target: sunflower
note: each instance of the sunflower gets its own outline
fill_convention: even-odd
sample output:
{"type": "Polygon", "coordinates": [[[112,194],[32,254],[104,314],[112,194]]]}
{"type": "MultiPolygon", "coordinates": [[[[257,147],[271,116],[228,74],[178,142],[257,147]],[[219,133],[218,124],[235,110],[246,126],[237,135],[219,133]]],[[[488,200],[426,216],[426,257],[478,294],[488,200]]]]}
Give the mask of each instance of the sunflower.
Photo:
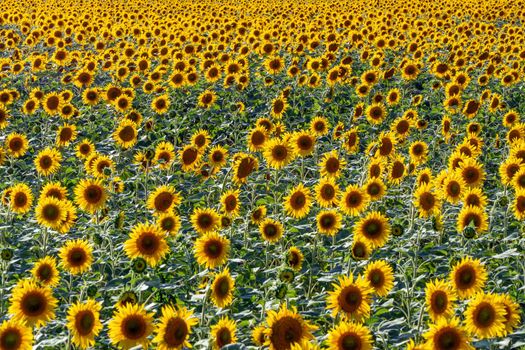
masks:
{"type": "Polygon", "coordinates": [[[157,344],[157,350],[180,350],[184,348],[191,348],[191,344],[189,342],[189,337],[192,333],[192,329],[198,322],[197,318],[193,316],[193,312],[184,307],[174,307],[170,305],[166,305],[162,307],[162,314],[156,326],[155,333],[156,335],[152,341],[157,344]]]}
{"type": "Polygon", "coordinates": [[[147,223],[140,223],[133,228],[128,239],[124,243],[124,249],[128,258],[133,259],[140,257],[146,261],[150,266],[155,267],[169,251],[169,248],[165,239],[164,233],[155,225],[147,223]]]}
{"type": "Polygon", "coordinates": [[[371,262],[367,265],[364,273],[364,277],[368,280],[369,284],[377,295],[383,297],[387,295],[394,285],[394,276],[392,267],[384,260],[376,260],[378,261],[371,262]]]}
{"type": "Polygon", "coordinates": [[[354,184],[355,185],[349,185],[342,194],[339,203],[339,207],[346,215],[353,216],[357,216],[364,211],[370,202],[370,198],[364,189],[354,184]]]}
{"type": "Polygon", "coordinates": [[[470,344],[470,338],[466,333],[463,327],[460,326],[460,321],[456,318],[447,319],[445,318],[440,318],[436,324],[431,325],[429,330],[424,335],[425,340],[426,338],[425,349],[434,350],[475,350],[470,344]]]}
{"type": "Polygon", "coordinates": [[[64,104],[64,102],[59,94],[58,94],[54,92],[53,93],[49,93],[44,96],[42,103],[42,105],[45,111],[50,115],[54,115],[58,114],[64,104]]]}
{"type": "Polygon", "coordinates": [[[95,147],[91,141],[87,139],[83,139],[76,147],[76,155],[80,158],[85,159],[93,152],[95,152],[95,147]]]}
{"type": "Polygon", "coordinates": [[[38,223],[46,227],[53,229],[58,229],[66,218],[66,209],[63,202],[57,198],[51,197],[47,197],[39,201],[35,209],[36,218],[38,223]]]}
{"type": "Polygon", "coordinates": [[[229,190],[222,195],[220,199],[221,206],[223,211],[231,217],[234,218],[238,216],[240,208],[239,195],[239,190],[229,190]]]}
{"type": "Polygon", "coordinates": [[[288,249],[288,250],[286,254],[286,264],[294,270],[296,271],[300,271],[302,267],[302,264],[304,260],[304,256],[300,249],[294,246],[293,246],[288,249]]]}
{"type": "Polygon", "coordinates": [[[264,218],[259,225],[259,230],[262,238],[266,241],[272,243],[278,242],[282,236],[284,231],[284,227],[280,222],[270,218],[264,218]]]}
{"type": "Polygon", "coordinates": [[[113,139],[118,145],[124,149],[127,149],[133,146],[137,141],[137,135],[136,124],[132,121],[128,119],[123,119],[119,124],[117,128],[113,133],[113,139]]]}
{"type": "Polygon", "coordinates": [[[211,300],[216,306],[220,308],[224,308],[228,306],[232,303],[233,297],[234,280],[231,276],[228,267],[221,272],[216,274],[211,287],[211,300]]]}
{"type": "Polygon", "coordinates": [[[386,117],[387,113],[386,109],[384,105],[380,103],[374,103],[366,108],[365,115],[366,113],[366,118],[369,122],[370,123],[376,125],[381,124],[386,117]]]}
{"type": "Polygon", "coordinates": [[[253,210],[252,211],[250,215],[250,219],[252,223],[258,225],[266,216],[267,210],[266,206],[262,205],[260,206],[259,206],[253,210]]]}
{"type": "Polygon", "coordinates": [[[342,143],[343,148],[349,153],[347,154],[353,154],[359,151],[359,143],[360,139],[358,135],[358,129],[355,127],[345,132],[341,135],[342,143]]]}
{"type": "Polygon", "coordinates": [[[394,106],[398,104],[400,102],[401,98],[401,91],[397,88],[395,88],[390,90],[389,89],[386,100],[389,105],[394,106]]]}
{"type": "Polygon", "coordinates": [[[338,314],[342,315],[345,320],[354,320],[358,322],[361,322],[367,319],[370,315],[370,311],[371,295],[374,291],[366,279],[362,276],[355,278],[351,275],[349,276],[342,276],[338,277],[338,283],[333,283],[334,290],[328,292],[327,303],[327,309],[332,309],[332,316],[335,318],[338,314]]]}
{"type": "Polygon", "coordinates": [[[215,232],[209,232],[199,237],[195,242],[194,249],[194,253],[198,263],[210,269],[212,269],[222,265],[227,261],[230,249],[230,240],[222,236],[215,232]]]}
{"type": "Polygon", "coordinates": [[[158,228],[168,233],[173,236],[177,235],[181,227],[181,218],[177,214],[170,212],[160,214],[157,218],[156,224],[158,228]]]}
{"type": "Polygon", "coordinates": [[[60,278],[58,270],[56,266],[56,258],[49,256],[45,256],[36,262],[31,270],[31,274],[33,275],[34,279],[43,285],[53,287],[57,285],[60,278]]]}
{"type": "Polygon", "coordinates": [[[465,192],[465,193],[462,200],[465,206],[473,206],[481,208],[485,208],[487,204],[487,198],[486,196],[480,188],[468,188],[465,192]]]}
{"type": "Polygon", "coordinates": [[[398,118],[392,122],[390,130],[395,133],[396,137],[401,140],[405,139],[409,134],[410,133],[410,129],[414,126],[414,122],[412,120],[405,117],[400,117],[398,118]]]}
{"type": "Polygon", "coordinates": [[[525,219],[525,189],[520,189],[516,191],[514,200],[513,201],[512,205],[514,213],[514,215],[516,219],[521,220],[525,219]]]}
{"type": "Polygon", "coordinates": [[[428,153],[428,144],[422,141],[415,141],[410,145],[409,150],[409,151],[411,162],[415,164],[415,165],[419,165],[423,164],[427,161],[428,153]]]}
{"type": "Polygon", "coordinates": [[[272,100],[272,104],[271,108],[270,115],[277,119],[281,119],[286,111],[288,107],[288,104],[286,99],[280,96],[272,100]]]}
{"type": "Polygon", "coordinates": [[[174,187],[170,185],[163,185],[158,187],[148,196],[147,203],[147,208],[155,211],[155,213],[166,213],[170,212],[177,206],[181,203],[181,199],[179,193],[177,193],[174,187]]]}
{"type": "Polygon", "coordinates": [[[168,110],[170,106],[170,101],[168,95],[164,94],[156,97],[152,100],[151,104],[151,108],[155,113],[160,114],[165,114],[168,110]]]}
{"type": "Polygon", "coordinates": [[[288,141],[282,140],[278,138],[274,138],[267,141],[264,147],[263,154],[269,166],[276,169],[280,169],[287,165],[294,159],[295,155],[294,149],[288,141]]]}
{"type": "Polygon", "coordinates": [[[318,213],[316,219],[317,225],[317,229],[319,233],[331,236],[333,236],[337,234],[341,228],[342,224],[342,218],[340,213],[334,210],[323,210],[318,213]]]}
{"type": "Polygon", "coordinates": [[[217,212],[213,209],[209,208],[196,208],[191,216],[191,222],[193,227],[197,232],[200,235],[215,231],[218,227],[219,223],[219,216],[217,212]]]}
{"type": "Polygon", "coordinates": [[[400,155],[394,155],[391,160],[388,168],[388,181],[392,184],[399,185],[407,173],[407,169],[405,165],[405,158],[400,155]]]}
{"type": "Polygon", "coordinates": [[[390,225],[386,216],[379,212],[373,211],[369,212],[356,223],[353,231],[356,238],[360,238],[369,243],[372,248],[379,248],[385,245],[390,235],[390,225]]]}
{"type": "Polygon", "coordinates": [[[261,126],[257,126],[251,130],[248,135],[247,138],[248,147],[250,151],[255,152],[261,150],[263,150],[268,139],[268,133],[266,129],[261,126]]]}
{"type": "Polygon", "coordinates": [[[26,135],[18,133],[11,133],[6,137],[5,142],[6,149],[8,154],[9,154],[14,158],[19,158],[23,156],[27,152],[29,145],[28,139],[27,139],[26,135]]]}
{"type": "Polygon", "coordinates": [[[314,152],[315,148],[316,139],[314,135],[310,132],[306,131],[300,131],[293,134],[291,138],[291,143],[295,153],[300,156],[304,157],[310,155],[314,152]]]}
{"type": "Polygon", "coordinates": [[[464,258],[454,266],[450,274],[449,279],[454,287],[459,298],[464,299],[469,298],[475,294],[482,291],[487,279],[487,272],[481,261],[467,256],[464,258]]]}
{"type": "Polygon", "coordinates": [[[51,287],[38,285],[36,281],[30,280],[20,280],[12,290],[12,295],[9,301],[9,308],[8,313],[13,315],[13,321],[23,323],[30,327],[40,327],[44,325],[49,321],[55,318],[55,308],[58,302],[53,296],[51,287]]]}
{"type": "Polygon", "coordinates": [[[140,345],[144,348],[148,348],[149,341],[148,338],[153,330],[152,319],[153,321],[153,313],[148,313],[142,304],[134,304],[128,303],[116,309],[112,319],[108,322],[108,334],[112,344],[117,345],[124,349],[129,349],[134,347],[140,345]]]}
{"type": "Polygon", "coordinates": [[[474,227],[477,233],[485,233],[488,229],[488,216],[484,210],[485,209],[475,206],[464,206],[460,211],[458,215],[457,224],[457,232],[463,232],[466,227],[474,227]]]}
{"type": "Polygon", "coordinates": [[[89,89],[85,89],[82,93],[82,102],[87,105],[92,106],[97,105],[100,99],[100,92],[98,88],[87,88],[89,89]]]}
{"type": "Polygon", "coordinates": [[[265,330],[267,328],[263,325],[259,325],[253,329],[252,333],[251,333],[254,344],[259,347],[262,347],[267,340],[265,330]]]}
{"type": "Polygon", "coordinates": [[[235,322],[231,319],[227,317],[222,317],[216,324],[211,327],[211,334],[212,344],[213,350],[218,350],[222,349],[225,345],[236,343],[237,339],[236,334],[236,326],[235,322]]]}
{"type": "Polygon", "coordinates": [[[89,270],[93,261],[93,247],[86,240],[78,239],[68,241],[63,245],[59,252],[59,256],[61,259],[61,265],[68,271],[73,275],[80,274],[89,270]]]}
{"type": "Polygon", "coordinates": [[[386,169],[386,163],[383,157],[376,157],[371,159],[370,163],[368,165],[368,177],[371,178],[381,178],[383,174],[386,169]]]}
{"type": "Polygon", "coordinates": [[[372,350],[373,339],[370,331],[366,326],[351,322],[340,322],[338,325],[329,331],[327,340],[328,344],[328,350],[372,350]]]}
{"type": "Polygon", "coordinates": [[[379,178],[372,177],[374,178],[369,178],[363,187],[366,193],[369,197],[371,201],[377,201],[379,200],[385,195],[387,188],[383,181],[379,178]]]}
{"type": "Polygon", "coordinates": [[[355,260],[365,260],[369,258],[372,252],[372,247],[369,241],[364,239],[360,237],[355,237],[352,243],[351,249],[350,249],[352,256],[355,260]]]}
{"type": "Polygon", "coordinates": [[[219,169],[225,165],[226,165],[228,152],[227,149],[222,146],[218,145],[210,149],[208,158],[211,166],[217,169],[219,169]]]}
{"type": "Polygon", "coordinates": [[[76,186],[74,190],[75,196],[75,201],[78,206],[83,210],[88,212],[92,214],[96,212],[96,211],[105,207],[107,196],[106,189],[100,179],[82,179],[76,186]]]}
{"type": "Polygon", "coordinates": [[[198,98],[198,106],[204,108],[208,109],[209,108],[214,104],[217,98],[217,97],[214,91],[208,90],[206,90],[200,94],[198,98]]]}
{"type": "Polygon", "coordinates": [[[57,146],[64,147],[62,146],[67,146],[73,141],[76,139],[78,133],[75,125],[64,123],[57,131],[55,142],[57,146]]]}
{"type": "Polygon", "coordinates": [[[432,185],[427,183],[423,183],[423,184],[419,186],[414,193],[414,205],[418,208],[419,216],[424,218],[435,215],[440,212],[441,202],[438,195],[433,192],[432,185]]]}
{"type": "Polygon", "coordinates": [[[10,193],[9,197],[10,201],[10,206],[12,211],[18,214],[23,214],[27,213],[30,209],[32,205],[33,201],[33,195],[31,189],[26,183],[20,183],[10,188],[10,193]]]}
{"type": "Polygon", "coordinates": [[[503,306],[505,310],[505,322],[504,320],[505,328],[505,335],[509,334],[513,332],[515,328],[519,327],[521,317],[520,316],[520,305],[515,301],[507,294],[499,294],[499,301],[503,306]]]}
{"type": "Polygon", "coordinates": [[[466,184],[462,177],[456,172],[450,172],[445,178],[442,185],[440,190],[442,199],[443,197],[449,202],[453,204],[457,204],[464,196],[466,188],[466,184]]]}
{"type": "Polygon", "coordinates": [[[113,173],[115,166],[114,162],[107,156],[103,155],[98,155],[93,161],[89,170],[89,173],[96,177],[105,179],[109,177],[111,173],[113,173]]]}
{"type": "Polygon", "coordinates": [[[339,196],[340,191],[339,187],[335,181],[335,179],[331,177],[321,178],[318,184],[314,187],[315,197],[317,202],[321,207],[326,208],[332,207],[332,206],[337,204],[339,196]]]}
{"type": "Polygon", "coordinates": [[[247,182],[248,176],[254,172],[258,168],[259,164],[257,158],[251,155],[243,153],[236,154],[234,163],[232,167],[233,171],[233,181],[237,184],[242,184],[247,182]]]}
{"type": "Polygon", "coordinates": [[[310,123],[310,130],[312,134],[319,137],[319,136],[323,136],[329,133],[329,128],[330,126],[328,121],[326,118],[321,116],[316,116],[318,117],[313,118],[310,123]]]}
{"type": "Polygon", "coordinates": [[[456,298],[456,294],[454,289],[447,281],[436,279],[427,283],[425,289],[426,307],[431,319],[435,322],[443,317],[447,319],[454,315],[454,309],[456,298]]]}
{"type": "MultiPolygon", "coordinates": [[[[4,107],[5,106],[0,105],[0,130],[6,128],[8,125],[9,123],[8,119],[12,116],[9,114],[9,110],[4,107]]],[[[28,114],[27,112],[24,113],[28,114]]]]}
{"type": "Polygon", "coordinates": [[[479,187],[483,182],[485,178],[485,173],[481,164],[475,159],[467,157],[459,164],[459,172],[468,186],[471,187],[479,187]]]}
{"type": "Polygon", "coordinates": [[[285,304],[282,304],[278,311],[269,310],[267,314],[266,322],[268,326],[265,331],[266,337],[266,341],[264,345],[269,347],[270,350],[285,350],[290,349],[295,344],[300,344],[313,338],[312,331],[317,328],[304,320],[294,307],[288,309],[285,304]]]}
{"type": "Polygon", "coordinates": [[[95,338],[99,334],[103,327],[99,319],[102,306],[100,303],[92,299],[89,299],[84,302],[76,302],[69,307],[68,313],[66,318],[67,322],[67,327],[70,331],[72,335],[72,340],[74,344],[82,349],[86,349],[95,345],[95,338]]]}
{"type": "Polygon", "coordinates": [[[324,177],[338,178],[340,176],[343,169],[346,165],[346,161],[338,155],[337,151],[333,150],[324,154],[322,159],[319,164],[321,176],[324,177]]]}
{"type": "Polygon", "coordinates": [[[490,293],[478,293],[470,301],[464,313],[465,319],[465,327],[468,332],[474,335],[479,339],[484,339],[504,336],[506,332],[505,327],[505,320],[506,310],[498,295],[490,293]]]}
{"type": "Polygon", "coordinates": [[[0,326],[0,348],[3,350],[31,350],[33,347],[33,335],[31,327],[27,326],[24,321],[20,320],[11,319],[9,320],[4,320],[0,326]]]}
{"type": "Polygon", "coordinates": [[[71,201],[67,200],[62,200],[62,204],[66,213],[65,218],[57,229],[58,232],[64,234],[70,231],[71,227],[75,224],[77,217],[77,209],[71,201]]]}
{"type": "Polygon", "coordinates": [[[408,343],[407,342],[406,350],[424,350],[425,348],[423,344],[416,344],[413,339],[410,339],[408,343]]]}
{"type": "Polygon", "coordinates": [[[201,160],[202,154],[195,146],[190,144],[191,145],[185,145],[182,150],[179,151],[179,156],[181,165],[184,172],[188,172],[197,169],[199,165],[201,160]]]}
{"type": "Polygon", "coordinates": [[[198,129],[200,130],[195,131],[192,136],[191,139],[191,144],[197,148],[201,152],[205,150],[208,146],[210,142],[210,136],[207,130],[202,129],[198,129]]]}
{"type": "Polygon", "coordinates": [[[312,198],[310,189],[306,187],[301,183],[293,188],[289,193],[284,199],[284,207],[288,215],[292,216],[294,218],[301,219],[308,215],[310,208],[312,204],[312,198]]]}
{"type": "Polygon", "coordinates": [[[501,178],[504,185],[508,185],[512,183],[514,177],[520,170],[525,169],[525,164],[523,164],[521,159],[516,157],[509,157],[500,165],[499,169],[499,173],[501,178]]]}

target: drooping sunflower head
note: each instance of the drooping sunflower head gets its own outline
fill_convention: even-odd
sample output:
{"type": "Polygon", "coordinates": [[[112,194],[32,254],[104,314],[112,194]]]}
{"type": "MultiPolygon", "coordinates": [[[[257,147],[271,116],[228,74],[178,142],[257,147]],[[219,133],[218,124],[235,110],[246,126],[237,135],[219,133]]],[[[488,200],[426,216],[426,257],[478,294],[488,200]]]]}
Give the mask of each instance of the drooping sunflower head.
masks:
{"type": "Polygon", "coordinates": [[[358,236],[355,236],[352,244],[351,251],[352,257],[356,260],[364,260],[368,259],[372,252],[372,247],[369,241],[365,239],[358,236]]]}

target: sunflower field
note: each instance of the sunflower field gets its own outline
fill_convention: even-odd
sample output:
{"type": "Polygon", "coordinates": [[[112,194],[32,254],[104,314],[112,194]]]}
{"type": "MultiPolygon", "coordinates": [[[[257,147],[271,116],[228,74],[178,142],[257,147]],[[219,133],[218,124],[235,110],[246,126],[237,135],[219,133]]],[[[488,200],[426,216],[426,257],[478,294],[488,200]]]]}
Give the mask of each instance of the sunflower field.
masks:
{"type": "Polygon", "coordinates": [[[374,0],[203,0],[0,0],[0,350],[55,349],[184,349],[357,350],[388,349],[428,350],[525,349],[525,45],[525,9],[520,1],[490,0],[374,0]]]}

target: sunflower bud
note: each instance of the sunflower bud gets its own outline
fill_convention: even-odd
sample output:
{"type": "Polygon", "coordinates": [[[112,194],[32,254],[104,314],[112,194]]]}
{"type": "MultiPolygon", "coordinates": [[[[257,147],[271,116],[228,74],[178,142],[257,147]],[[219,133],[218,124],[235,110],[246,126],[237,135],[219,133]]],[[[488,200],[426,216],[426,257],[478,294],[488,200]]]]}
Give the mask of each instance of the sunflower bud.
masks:
{"type": "Polygon", "coordinates": [[[147,267],[147,265],[146,261],[142,258],[135,258],[132,263],[132,267],[133,271],[137,273],[141,273],[144,272],[147,267]]]}
{"type": "Polygon", "coordinates": [[[3,261],[10,261],[13,257],[13,250],[9,248],[3,248],[0,254],[3,261]]]}

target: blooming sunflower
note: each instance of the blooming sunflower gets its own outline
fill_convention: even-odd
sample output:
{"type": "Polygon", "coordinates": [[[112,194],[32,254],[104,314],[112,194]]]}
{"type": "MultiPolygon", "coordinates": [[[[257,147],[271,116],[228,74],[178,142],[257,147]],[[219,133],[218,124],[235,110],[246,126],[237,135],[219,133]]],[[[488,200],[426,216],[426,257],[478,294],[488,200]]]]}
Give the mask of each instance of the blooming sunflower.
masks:
{"type": "Polygon", "coordinates": [[[372,104],[367,107],[365,112],[367,120],[372,124],[376,125],[381,124],[386,117],[387,113],[385,106],[381,103],[376,103],[372,104]]]}
{"type": "Polygon", "coordinates": [[[77,185],[74,190],[75,196],[75,201],[78,206],[83,210],[88,212],[92,214],[98,210],[104,207],[106,203],[107,197],[106,189],[100,179],[82,179],[77,185]]]}
{"type": "Polygon", "coordinates": [[[353,154],[359,151],[359,143],[360,139],[358,133],[358,129],[355,127],[343,133],[341,137],[342,141],[342,145],[344,149],[349,153],[347,154],[353,154]]]}
{"type": "Polygon", "coordinates": [[[453,316],[456,297],[456,293],[451,284],[446,281],[440,279],[436,279],[428,282],[425,289],[426,307],[431,319],[435,322],[443,317],[447,319],[453,316]]]}
{"type": "Polygon", "coordinates": [[[321,176],[324,177],[329,177],[338,178],[341,174],[342,171],[346,164],[346,161],[338,155],[337,151],[333,150],[332,151],[324,154],[319,164],[321,176]]]}
{"type": "Polygon", "coordinates": [[[177,235],[181,227],[181,220],[179,216],[175,213],[167,212],[168,213],[163,213],[158,216],[156,221],[156,225],[162,230],[168,233],[173,236],[177,235]]]}
{"type": "Polygon", "coordinates": [[[234,343],[237,341],[236,332],[236,326],[235,322],[231,319],[227,317],[222,317],[216,324],[211,327],[211,334],[212,344],[213,350],[218,350],[222,349],[226,345],[234,343]]]}
{"type": "Polygon", "coordinates": [[[217,229],[220,222],[220,218],[218,214],[214,209],[210,208],[196,208],[190,218],[193,227],[197,232],[200,235],[212,232],[217,229]]]}
{"type": "Polygon", "coordinates": [[[57,131],[55,142],[57,146],[67,146],[73,141],[76,139],[78,133],[75,125],[69,124],[64,123],[57,131]]]}
{"type": "Polygon", "coordinates": [[[368,213],[357,222],[354,227],[354,236],[369,242],[372,248],[379,248],[385,245],[390,235],[390,226],[388,219],[385,215],[377,211],[373,211],[368,213]]]}
{"type": "Polygon", "coordinates": [[[53,229],[58,229],[66,218],[66,209],[64,205],[64,202],[54,197],[47,197],[39,200],[38,204],[35,209],[36,218],[38,223],[46,227],[53,229]]]}
{"type": "Polygon", "coordinates": [[[280,169],[287,165],[294,159],[295,155],[294,149],[289,142],[278,138],[272,138],[266,142],[264,147],[263,154],[269,166],[276,169],[280,169]]]}
{"type": "Polygon", "coordinates": [[[469,298],[479,292],[481,292],[487,279],[487,272],[481,261],[467,256],[457,263],[454,266],[450,274],[449,279],[454,287],[459,298],[464,299],[469,298]]]}
{"type": "Polygon", "coordinates": [[[31,350],[33,347],[33,336],[32,329],[28,326],[21,320],[10,319],[8,320],[4,320],[0,326],[0,348],[3,350],[31,350]]]}
{"type": "Polygon", "coordinates": [[[335,179],[331,177],[321,178],[318,183],[314,188],[315,196],[316,200],[320,207],[327,208],[331,207],[337,204],[339,200],[339,195],[340,191],[339,187],[335,181],[335,179]]]}
{"type": "Polygon", "coordinates": [[[95,151],[95,147],[93,143],[89,140],[87,139],[83,139],[76,147],[76,154],[79,158],[86,159],[91,153],[95,151]]]}
{"type": "Polygon", "coordinates": [[[513,332],[515,328],[519,326],[521,317],[520,314],[520,305],[515,301],[507,294],[499,294],[499,300],[505,309],[505,322],[504,320],[505,328],[505,334],[509,334],[513,332]]]}
{"type": "Polygon", "coordinates": [[[302,264],[304,260],[304,256],[300,249],[294,246],[293,246],[288,249],[288,250],[286,254],[286,264],[290,267],[296,271],[300,271],[302,267],[302,264]]]}
{"type": "Polygon", "coordinates": [[[200,94],[198,98],[198,106],[206,109],[211,108],[214,104],[217,98],[217,96],[215,92],[210,90],[206,90],[200,94]]]}
{"type": "Polygon", "coordinates": [[[309,214],[310,208],[312,204],[312,200],[311,191],[301,183],[290,190],[289,194],[284,198],[284,207],[288,215],[298,219],[303,218],[309,214]]]}
{"type": "Polygon", "coordinates": [[[60,277],[56,265],[56,258],[49,256],[45,256],[36,262],[31,270],[34,279],[43,285],[53,287],[57,285],[59,281],[60,277]]]}
{"type": "Polygon", "coordinates": [[[516,190],[515,197],[512,204],[513,207],[514,215],[516,219],[521,220],[525,219],[525,189],[518,189],[520,190],[516,190]]]}
{"type": "Polygon", "coordinates": [[[464,195],[463,199],[462,199],[465,206],[473,206],[481,208],[485,208],[487,204],[487,198],[486,196],[480,188],[467,188],[464,195]]]}
{"type": "Polygon", "coordinates": [[[255,345],[259,347],[262,347],[267,340],[265,332],[266,328],[264,325],[260,325],[256,327],[255,327],[252,332],[252,339],[255,345]]]}
{"type": "Polygon", "coordinates": [[[26,135],[18,133],[12,133],[7,136],[5,140],[5,144],[7,152],[14,158],[19,158],[23,156],[27,152],[29,145],[28,139],[27,139],[26,135]]]}
{"type": "Polygon", "coordinates": [[[133,228],[128,240],[124,241],[124,249],[128,258],[133,259],[140,257],[146,261],[149,265],[153,267],[157,265],[169,251],[169,248],[166,241],[164,233],[155,225],[147,223],[140,223],[133,228]]]}
{"type": "Polygon", "coordinates": [[[346,319],[361,322],[368,318],[370,315],[370,311],[371,295],[374,291],[368,282],[364,277],[360,276],[356,279],[352,275],[348,276],[342,276],[338,277],[338,283],[333,283],[334,290],[328,292],[327,303],[327,309],[331,309],[334,319],[339,313],[346,319]]]}
{"type": "Polygon", "coordinates": [[[364,189],[355,184],[353,185],[349,185],[342,194],[339,203],[339,207],[346,215],[353,216],[357,216],[365,210],[370,202],[370,198],[364,189]]]}
{"type": "Polygon", "coordinates": [[[484,210],[485,209],[475,206],[464,206],[460,211],[458,215],[457,224],[457,232],[463,232],[465,228],[470,227],[474,227],[477,233],[485,233],[488,229],[488,216],[484,210]]]}
{"type": "Polygon", "coordinates": [[[228,267],[221,272],[215,275],[211,288],[211,300],[216,306],[220,308],[224,308],[228,306],[232,303],[233,297],[234,280],[231,276],[228,267]]]}
{"type": "Polygon", "coordinates": [[[337,234],[341,228],[342,224],[342,218],[341,214],[337,211],[333,210],[323,210],[318,213],[316,219],[317,225],[317,229],[319,233],[331,236],[333,236],[337,234]]]}
{"type": "Polygon", "coordinates": [[[450,172],[445,178],[441,187],[440,192],[442,198],[444,198],[449,202],[453,204],[457,204],[463,197],[467,186],[465,182],[458,172],[450,172]]]}
{"type": "Polygon", "coordinates": [[[315,144],[316,142],[315,135],[308,131],[300,131],[293,134],[291,138],[291,143],[295,153],[299,156],[305,157],[312,154],[315,149],[315,144]]]}
{"type": "Polygon", "coordinates": [[[317,328],[306,321],[305,321],[295,308],[288,309],[284,303],[277,312],[273,310],[269,310],[267,314],[266,322],[268,326],[265,331],[266,337],[266,341],[264,345],[269,347],[270,350],[285,350],[290,349],[295,344],[301,344],[303,341],[313,339],[312,331],[317,328]]]}
{"type": "Polygon", "coordinates": [[[372,247],[369,241],[363,238],[359,237],[354,237],[353,243],[352,244],[351,251],[352,257],[356,260],[364,260],[368,259],[372,252],[372,247]]]}
{"type": "Polygon", "coordinates": [[[431,184],[427,183],[423,183],[418,187],[414,193],[414,205],[418,208],[419,216],[424,218],[430,216],[435,215],[440,212],[441,205],[441,201],[438,195],[434,192],[431,184]]]}
{"type": "Polygon", "coordinates": [[[262,205],[256,208],[251,212],[250,219],[252,223],[258,225],[266,216],[267,210],[266,206],[262,205]]]}
{"type": "Polygon", "coordinates": [[[221,196],[220,201],[223,211],[229,216],[233,218],[238,217],[240,208],[239,197],[239,190],[228,190],[221,196]]]}
{"type": "Polygon", "coordinates": [[[191,344],[189,342],[189,337],[192,332],[191,328],[197,324],[198,320],[193,316],[193,312],[184,307],[180,307],[176,308],[170,305],[166,305],[162,307],[162,314],[156,326],[155,333],[156,335],[152,341],[157,344],[157,350],[180,350],[184,348],[191,348],[191,344]]]}
{"type": "Polygon", "coordinates": [[[463,178],[468,187],[479,187],[483,182],[485,178],[485,173],[483,169],[482,164],[475,159],[467,157],[460,163],[459,168],[459,172],[463,178]]]}
{"type": "Polygon", "coordinates": [[[91,245],[86,240],[78,239],[68,241],[64,244],[60,250],[59,255],[61,259],[61,265],[68,271],[73,275],[80,274],[90,269],[93,259],[92,253],[93,249],[91,245]]]}
{"type": "Polygon", "coordinates": [[[237,184],[242,184],[247,182],[248,176],[254,172],[258,168],[259,164],[257,158],[251,155],[243,153],[239,153],[241,154],[237,154],[236,160],[234,162],[233,167],[233,181],[237,184]]]}
{"type": "Polygon", "coordinates": [[[379,178],[369,178],[365,184],[363,186],[366,193],[369,197],[371,201],[375,201],[379,200],[385,195],[387,188],[383,181],[379,178]]]}
{"type": "Polygon", "coordinates": [[[136,128],[136,124],[132,121],[128,119],[123,119],[119,124],[116,129],[113,133],[113,139],[118,145],[124,149],[127,149],[133,146],[137,141],[137,137],[138,133],[136,128]]]}
{"type": "Polygon", "coordinates": [[[10,188],[9,200],[10,207],[12,211],[18,214],[23,214],[27,213],[30,209],[32,205],[33,201],[33,197],[31,189],[26,183],[20,183],[10,188]]]}
{"type": "Polygon", "coordinates": [[[151,103],[151,108],[155,113],[160,114],[165,114],[168,110],[170,106],[170,101],[168,95],[161,95],[154,98],[151,103]]]}
{"type": "Polygon", "coordinates": [[[440,318],[435,324],[431,325],[429,330],[424,335],[425,340],[426,338],[425,349],[434,350],[475,350],[470,344],[470,338],[466,333],[463,327],[460,326],[460,321],[456,318],[447,319],[445,318],[440,318]]]}
{"type": "Polygon", "coordinates": [[[124,349],[128,349],[140,345],[147,349],[149,342],[148,336],[149,337],[153,330],[152,319],[153,321],[153,313],[148,313],[142,304],[134,304],[129,303],[117,308],[112,318],[108,324],[109,331],[108,333],[112,344],[117,345],[124,349]]]}
{"type": "Polygon", "coordinates": [[[199,264],[211,269],[223,265],[227,261],[230,249],[230,240],[222,236],[215,232],[210,232],[201,236],[195,241],[194,252],[196,259],[199,264]]]}
{"type": "Polygon", "coordinates": [[[270,218],[264,218],[259,225],[259,230],[262,238],[266,241],[271,243],[275,243],[279,241],[282,236],[284,231],[284,227],[280,222],[270,218]]]}
{"type": "Polygon", "coordinates": [[[172,211],[174,207],[180,204],[181,200],[180,195],[176,191],[174,187],[170,185],[163,185],[158,187],[148,196],[147,203],[147,207],[153,210],[157,213],[167,213],[172,211]]]}
{"type": "Polygon", "coordinates": [[[328,350],[346,350],[350,349],[361,350],[372,350],[373,339],[370,330],[365,326],[351,322],[340,322],[338,325],[329,331],[327,340],[328,344],[328,350]]]}
{"type": "Polygon", "coordinates": [[[394,285],[394,277],[393,270],[389,263],[384,260],[378,260],[369,263],[366,267],[364,274],[364,276],[368,281],[370,285],[374,291],[376,295],[383,297],[387,295],[394,285]]]}
{"type": "Polygon", "coordinates": [[[497,294],[487,293],[480,292],[476,294],[473,299],[470,300],[464,313],[465,319],[465,329],[470,333],[474,335],[479,339],[483,339],[499,337],[505,335],[505,320],[506,310],[503,304],[501,303],[500,298],[497,294]]]}
{"type": "Polygon", "coordinates": [[[323,136],[329,133],[329,129],[330,127],[329,123],[327,119],[321,116],[316,116],[318,117],[313,118],[310,123],[310,131],[316,136],[323,136]]]}
{"type": "Polygon", "coordinates": [[[102,307],[100,303],[92,299],[89,299],[84,302],[76,302],[69,307],[68,313],[66,318],[67,322],[67,327],[70,331],[72,335],[72,340],[74,344],[82,349],[86,349],[95,345],[95,338],[99,334],[103,327],[99,319],[100,315],[99,314],[102,307]]]}
{"type": "Polygon", "coordinates": [[[209,162],[211,166],[217,169],[219,169],[225,165],[227,161],[227,157],[228,153],[227,149],[222,146],[218,145],[210,149],[209,154],[209,162]]]}
{"type": "Polygon", "coordinates": [[[189,172],[197,169],[200,163],[202,157],[202,153],[193,145],[185,145],[179,152],[180,163],[184,172],[189,172]]]}
{"type": "Polygon", "coordinates": [[[24,323],[30,327],[40,327],[44,325],[49,321],[55,318],[55,314],[54,310],[57,305],[57,299],[53,298],[51,286],[40,286],[36,281],[30,280],[20,280],[12,290],[12,295],[9,301],[9,308],[8,313],[13,315],[13,321],[24,323]]]}

